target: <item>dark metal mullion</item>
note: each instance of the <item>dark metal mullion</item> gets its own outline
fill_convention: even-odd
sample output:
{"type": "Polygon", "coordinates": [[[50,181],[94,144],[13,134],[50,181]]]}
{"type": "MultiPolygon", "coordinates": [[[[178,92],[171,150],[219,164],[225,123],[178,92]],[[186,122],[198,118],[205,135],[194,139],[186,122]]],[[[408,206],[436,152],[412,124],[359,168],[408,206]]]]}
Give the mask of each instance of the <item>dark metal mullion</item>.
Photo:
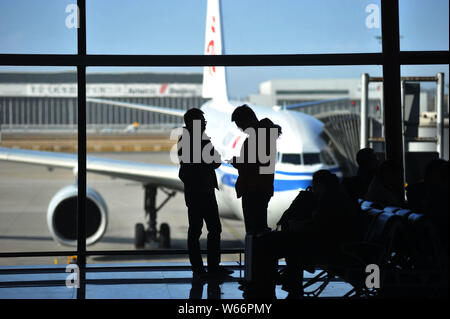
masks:
{"type": "MultiPolygon", "coordinates": [[[[85,256],[105,256],[136,255],[140,255],[144,256],[149,255],[164,255],[185,254],[189,253],[187,249],[168,249],[164,250],[144,250],[146,251],[138,250],[112,250],[100,251],[90,250],[85,252],[85,256]]],[[[10,252],[0,253],[0,258],[7,258],[30,257],[60,256],[72,256],[76,255],[79,251],[38,251],[34,252],[10,252]]],[[[230,248],[226,249],[222,249],[221,252],[223,254],[233,254],[242,253],[245,251],[241,248],[230,248]]],[[[205,253],[208,251],[202,248],[201,253],[205,253]]]]}
{"type": "MultiPolygon", "coordinates": [[[[399,14],[398,0],[381,0],[382,36],[383,64],[383,81],[384,121],[386,144],[386,159],[396,161],[399,165],[403,166],[403,152],[401,104],[400,67],[399,14]]],[[[404,185],[402,179],[399,185],[399,195],[402,199],[404,195],[404,185]]]]}
{"type": "Polygon", "coordinates": [[[50,256],[54,257],[59,256],[73,256],[77,254],[77,251],[36,251],[34,252],[10,252],[0,253],[0,258],[9,258],[30,257],[46,257],[50,256]]]}
{"type": "MultiPolygon", "coordinates": [[[[85,299],[86,293],[86,65],[77,65],[77,77],[78,85],[77,89],[78,95],[78,176],[77,217],[77,264],[79,268],[79,287],[77,290],[77,299],[85,299]]],[[[86,13],[85,0],[77,0],[79,13],[78,18],[79,22],[77,36],[78,58],[83,58],[86,54],[86,13]]]]}
{"type": "MultiPolygon", "coordinates": [[[[179,66],[210,66],[214,65],[229,66],[322,66],[345,65],[383,65],[383,53],[349,53],[347,54],[307,54],[237,55],[210,56],[202,55],[90,55],[38,54],[0,54],[0,65],[22,65],[69,66],[134,66],[138,67],[179,66]]],[[[399,52],[400,63],[409,65],[422,64],[449,64],[449,51],[441,51],[407,51],[399,52]]]]}

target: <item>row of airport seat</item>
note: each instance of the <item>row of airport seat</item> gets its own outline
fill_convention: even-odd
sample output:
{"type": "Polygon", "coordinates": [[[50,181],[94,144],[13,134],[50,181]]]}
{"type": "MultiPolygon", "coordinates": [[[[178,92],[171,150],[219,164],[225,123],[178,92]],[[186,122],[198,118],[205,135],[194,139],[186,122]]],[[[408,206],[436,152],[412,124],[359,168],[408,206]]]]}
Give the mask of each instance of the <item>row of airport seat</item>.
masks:
{"type": "Polygon", "coordinates": [[[381,207],[379,204],[359,199],[360,211],[361,242],[345,243],[339,253],[327,260],[316,265],[316,269],[322,270],[318,275],[303,284],[303,295],[311,297],[318,297],[328,284],[337,277],[353,286],[352,290],[343,297],[385,297],[416,294],[425,294],[429,296],[440,293],[442,289],[442,283],[446,281],[446,271],[441,260],[442,252],[439,244],[438,237],[432,224],[423,214],[399,207],[381,207]],[[367,282],[369,274],[367,269],[373,269],[373,265],[377,265],[379,272],[379,282],[367,282]],[[307,291],[308,288],[320,282],[322,283],[312,290],[307,291]]]}

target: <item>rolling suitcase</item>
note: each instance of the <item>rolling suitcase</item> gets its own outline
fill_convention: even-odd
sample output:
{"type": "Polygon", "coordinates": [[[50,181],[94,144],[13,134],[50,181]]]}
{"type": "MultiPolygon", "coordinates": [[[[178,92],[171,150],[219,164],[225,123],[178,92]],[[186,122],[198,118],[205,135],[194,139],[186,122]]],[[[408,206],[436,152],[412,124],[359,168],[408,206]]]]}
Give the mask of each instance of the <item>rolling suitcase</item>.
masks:
{"type": "Polygon", "coordinates": [[[275,298],[274,284],[269,281],[267,275],[269,267],[272,267],[267,262],[269,261],[265,258],[262,237],[265,234],[247,234],[245,238],[244,276],[245,278],[246,294],[247,298],[251,299],[256,298],[275,298]]]}

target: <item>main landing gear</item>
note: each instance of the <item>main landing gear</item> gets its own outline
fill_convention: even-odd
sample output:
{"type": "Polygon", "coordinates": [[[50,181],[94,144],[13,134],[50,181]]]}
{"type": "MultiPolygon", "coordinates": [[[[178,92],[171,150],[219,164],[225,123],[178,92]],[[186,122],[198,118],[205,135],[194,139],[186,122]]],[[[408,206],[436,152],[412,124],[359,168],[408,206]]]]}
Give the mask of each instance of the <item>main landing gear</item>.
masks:
{"type": "Polygon", "coordinates": [[[158,233],[157,228],[157,223],[156,221],[157,213],[176,193],[176,191],[170,191],[163,188],[159,189],[167,195],[167,196],[161,204],[156,208],[156,201],[157,187],[153,185],[144,185],[145,193],[144,204],[145,212],[145,216],[147,220],[146,227],[141,223],[135,224],[135,246],[138,250],[144,248],[146,244],[159,243],[159,248],[170,248],[170,226],[166,223],[162,223],[158,233]]]}

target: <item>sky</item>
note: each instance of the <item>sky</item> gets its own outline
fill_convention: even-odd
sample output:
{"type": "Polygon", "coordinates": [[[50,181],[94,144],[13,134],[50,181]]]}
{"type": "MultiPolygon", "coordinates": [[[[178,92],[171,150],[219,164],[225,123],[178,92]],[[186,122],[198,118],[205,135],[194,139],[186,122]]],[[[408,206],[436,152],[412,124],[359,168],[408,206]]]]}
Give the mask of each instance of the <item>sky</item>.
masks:
{"type": "MultiPolygon", "coordinates": [[[[376,11],[367,12],[365,8],[380,8],[380,1],[372,0],[270,0],[222,0],[222,12],[225,54],[260,54],[381,52],[381,44],[377,36],[381,36],[381,28],[376,26],[376,11]],[[373,18],[371,28],[366,24],[369,17],[373,18]]],[[[206,12],[206,0],[87,0],[87,50],[89,54],[203,54],[206,12]]],[[[77,2],[72,0],[0,0],[0,53],[45,53],[76,54],[76,29],[66,27],[66,19],[70,13],[65,11],[68,5],[77,2]]],[[[401,45],[401,50],[449,50],[449,0],[399,0],[401,45]]],[[[353,67],[232,67],[227,70],[231,97],[242,97],[257,92],[259,83],[270,79],[281,78],[354,78],[365,72],[375,76],[381,75],[381,66],[355,66],[353,67]]],[[[448,65],[428,66],[402,66],[402,75],[433,75],[439,72],[445,72],[448,84],[448,65]]],[[[87,72],[130,71],[201,72],[202,68],[89,68],[87,72]]],[[[30,70],[30,68],[0,67],[0,70],[30,70]]]]}

